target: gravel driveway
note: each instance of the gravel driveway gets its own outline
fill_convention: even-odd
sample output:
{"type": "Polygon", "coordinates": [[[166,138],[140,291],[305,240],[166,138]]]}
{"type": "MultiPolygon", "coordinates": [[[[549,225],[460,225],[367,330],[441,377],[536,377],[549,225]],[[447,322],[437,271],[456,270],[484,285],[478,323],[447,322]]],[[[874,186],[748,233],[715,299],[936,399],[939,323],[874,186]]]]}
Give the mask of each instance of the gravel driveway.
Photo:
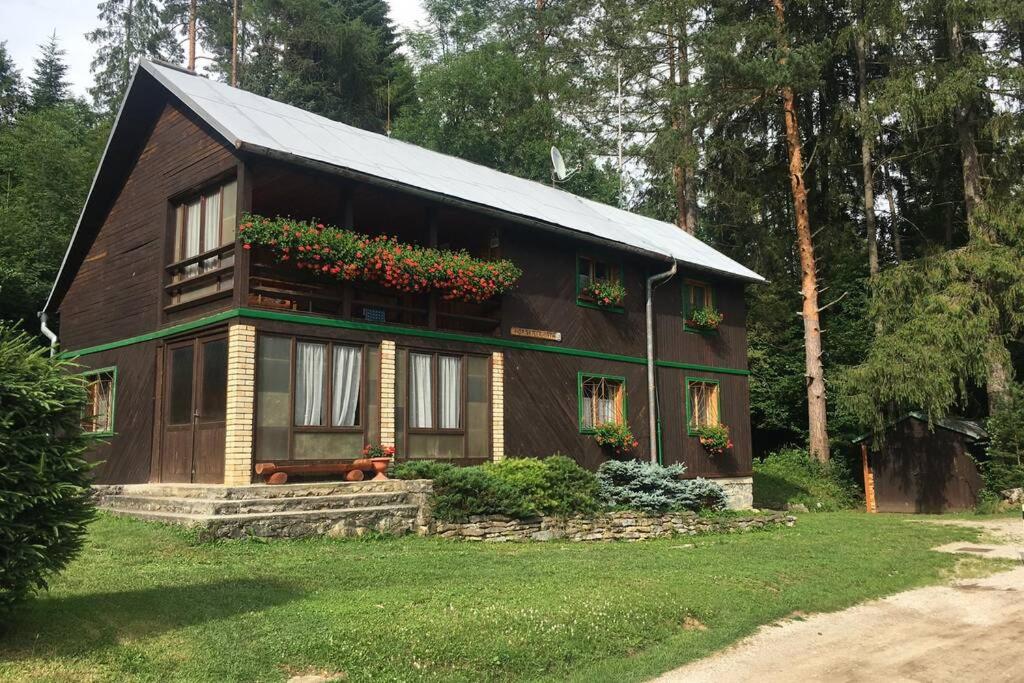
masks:
{"type": "MultiPolygon", "coordinates": [[[[981,579],[959,580],[950,585],[916,589],[841,611],[773,624],[720,653],[668,673],[655,680],[659,683],[707,681],[718,683],[738,682],[811,681],[847,682],[860,681],[1024,681],[1024,564],[1012,570],[981,579]]],[[[1024,552],[1024,525],[1019,519],[942,522],[986,527],[988,539],[998,538],[1001,554],[1014,545],[1012,557],[1024,552]]],[[[978,547],[985,543],[962,543],[954,545],[978,547]]]]}

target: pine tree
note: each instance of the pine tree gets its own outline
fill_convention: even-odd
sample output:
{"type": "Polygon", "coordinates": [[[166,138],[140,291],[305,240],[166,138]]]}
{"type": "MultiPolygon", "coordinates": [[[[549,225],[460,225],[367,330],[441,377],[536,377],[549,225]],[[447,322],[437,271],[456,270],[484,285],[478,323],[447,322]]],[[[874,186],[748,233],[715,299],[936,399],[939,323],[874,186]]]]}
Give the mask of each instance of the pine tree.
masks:
{"type": "Polygon", "coordinates": [[[0,41],[0,128],[11,125],[14,121],[17,114],[25,105],[25,94],[20,72],[16,67],[6,47],[6,41],[0,41]]]}
{"type": "Polygon", "coordinates": [[[136,64],[142,58],[152,58],[169,61],[180,60],[181,50],[170,28],[163,23],[158,3],[154,0],[104,0],[98,7],[102,26],[86,34],[87,39],[98,47],[91,65],[96,84],[89,90],[97,107],[102,111],[109,113],[116,111],[125,92],[136,64]]]}
{"type": "Polygon", "coordinates": [[[45,44],[40,45],[41,54],[35,61],[34,74],[29,78],[30,86],[29,100],[33,109],[43,109],[64,102],[68,97],[68,89],[69,85],[66,79],[68,67],[64,60],[65,50],[60,47],[55,31],[45,44]]]}

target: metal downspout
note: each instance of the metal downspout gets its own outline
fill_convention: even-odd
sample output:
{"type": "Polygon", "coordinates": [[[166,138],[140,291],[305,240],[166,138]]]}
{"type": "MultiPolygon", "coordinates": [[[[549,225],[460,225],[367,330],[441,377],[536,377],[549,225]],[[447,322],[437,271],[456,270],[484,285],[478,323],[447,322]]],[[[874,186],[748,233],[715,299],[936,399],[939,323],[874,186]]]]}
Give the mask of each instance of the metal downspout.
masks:
{"type": "Polygon", "coordinates": [[[649,409],[649,432],[650,462],[658,464],[658,422],[655,377],[654,340],[653,307],[653,292],[655,284],[667,280],[677,273],[677,264],[674,260],[671,268],[667,271],[647,277],[646,300],[646,336],[647,358],[648,397],[649,409]]]}
{"type": "Polygon", "coordinates": [[[58,337],[47,325],[48,319],[48,315],[45,311],[37,313],[40,320],[40,327],[41,333],[50,341],[50,353],[51,357],[55,356],[58,343],[58,337]]]}

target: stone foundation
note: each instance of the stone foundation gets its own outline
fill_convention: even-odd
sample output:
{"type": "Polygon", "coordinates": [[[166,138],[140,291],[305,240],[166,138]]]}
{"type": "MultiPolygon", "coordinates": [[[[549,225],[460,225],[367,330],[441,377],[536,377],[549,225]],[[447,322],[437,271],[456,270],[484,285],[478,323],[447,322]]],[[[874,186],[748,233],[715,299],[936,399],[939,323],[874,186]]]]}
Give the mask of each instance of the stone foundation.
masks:
{"type": "Polygon", "coordinates": [[[544,541],[560,539],[575,541],[633,541],[682,535],[693,535],[709,533],[735,533],[782,526],[789,527],[794,525],[796,518],[782,513],[729,518],[705,518],[689,512],[651,516],[628,511],[611,513],[592,517],[573,517],[569,518],[541,517],[518,520],[503,516],[477,516],[464,523],[435,522],[418,530],[420,534],[472,541],[502,542],[521,541],[544,541]]]}
{"type": "Polygon", "coordinates": [[[732,478],[717,478],[708,480],[723,486],[728,502],[728,508],[732,510],[749,510],[753,508],[753,481],[752,477],[736,477],[732,478]]]}

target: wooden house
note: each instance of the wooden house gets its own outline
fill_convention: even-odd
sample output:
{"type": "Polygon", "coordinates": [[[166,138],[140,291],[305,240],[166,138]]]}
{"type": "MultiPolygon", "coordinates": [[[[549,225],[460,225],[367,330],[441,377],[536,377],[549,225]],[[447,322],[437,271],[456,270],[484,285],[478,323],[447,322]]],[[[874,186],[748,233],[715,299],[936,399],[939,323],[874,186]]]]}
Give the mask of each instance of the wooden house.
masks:
{"type": "Polygon", "coordinates": [[[187,482],[248,485],[259,462],[326,463],[355,458],[367,443],[396,447],[397,458],[437,458],[468,465],[509,456],[570,455],[592,469],[610,456],[592,437],[597,424],[627,422],[638,442],[633,456],[687,465],[687,476],[717,477],[740,506],[750,506],[751,462],[744,286],[761,277],[674,226],[330,120],[166,65],[143,61],[135,73],[42,317],[44,332],[90,374],[92,406],[84,422],[96,435],[97,483],[187,482]],[[507,260],[522,272],[513,288],[483,301],[389,288],[386,283],[298,268],[270,245],[244,243],[243,215],[309,220],[370,236],[384,234],[409,249],[464,250],[479,263],[507,260]],[[699,425],[727,424],[733,447],[720,455],[707,452],[695,435],[699,425]],[[594,298],[594,284],[619,286],[625,297],[609,306],[594,298]],[[724,314],[720,324],[695,329],[697,312],[724,314]]]}
{"type": "Polygon", "coordinates": [[[957,418],[940,418],[930,425],[924,412],[911,412],[888,426],[880,440],[865,434],[854,442],[861,446],[866,496],[870,511],[936,514],[973,509],[983,485],[975,458],[984,456],[984,447],[988,440],[988,434],[978,422],[957,418]]]}

